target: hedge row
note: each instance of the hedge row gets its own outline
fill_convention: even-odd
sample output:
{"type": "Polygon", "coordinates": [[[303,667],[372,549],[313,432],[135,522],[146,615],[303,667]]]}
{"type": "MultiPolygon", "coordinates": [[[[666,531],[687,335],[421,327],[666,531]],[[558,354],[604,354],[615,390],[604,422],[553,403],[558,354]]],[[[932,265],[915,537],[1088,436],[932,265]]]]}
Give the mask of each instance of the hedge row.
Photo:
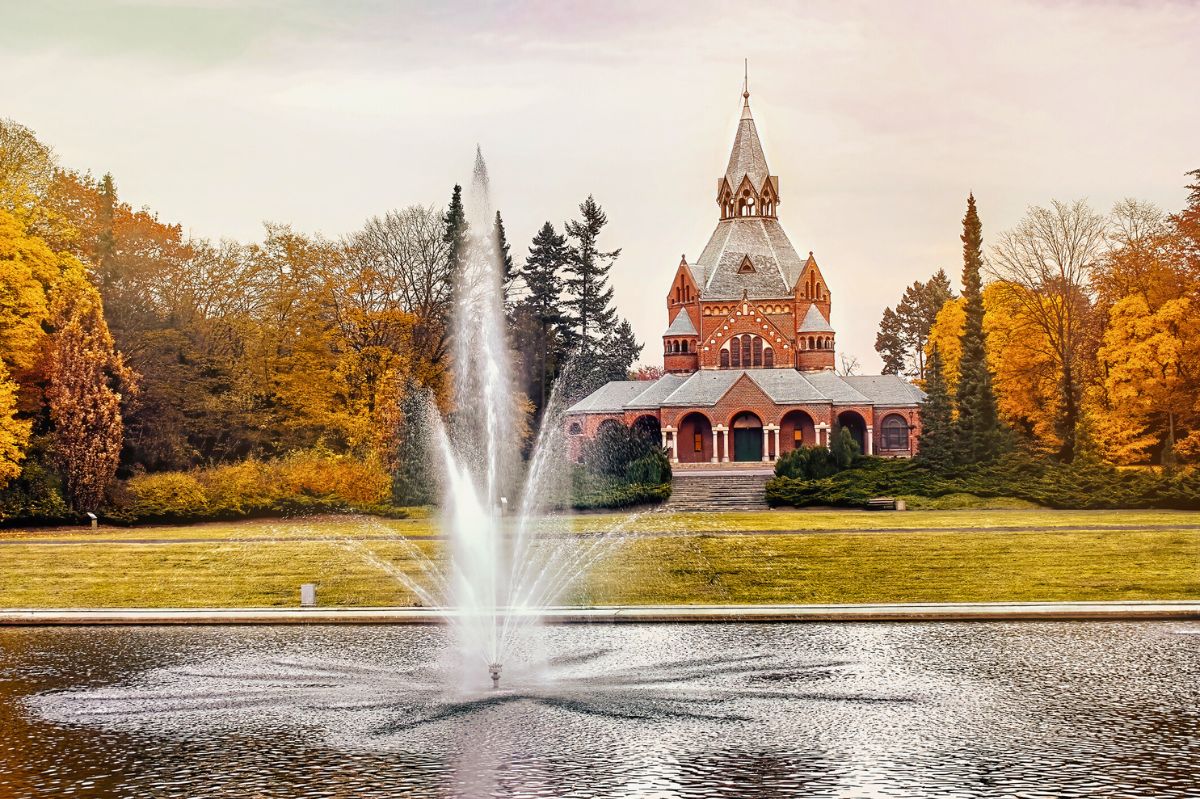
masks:
{"type": "Polygon", "coordinates": [[[115,521],[128,522],[212,520],[350,510],[395,515],[403,514],[388,505],[392,478],[379,464],[321,452],[299,452],[275,461],[253,460],[185,472],[170,472],[140,475],[122,482],[117,488],[112,505],[105,509],[105,517],[115,521]]]}
{"type": "Polygon", "coordinates": [[[953,494],[971,494],[982,498],[1012,497],[1059,509],[1200,509],[1200,471],[1162,473],[1147,469],[1122,469],[1102,464],[1066,464],[1014,455],[992,463],[963,467],[952,472],[939,472],[919,462],[861,458],[855,461],[854,468],[823,479],[807,480],[778,476],[767,483],[766,496],[771,505],[863,507],[872,496],[915,496],[935,498],[953,494]]]}
{"type": "Polygon", "coordinates": [[[624,508],[636,505],[659,503],[666,501],[672,492],[670,483],[649,484],[636,483],[632,484],[616,484],[606,488],[575,493],[572,502],[572,508],[579,510],[624,508]]]}

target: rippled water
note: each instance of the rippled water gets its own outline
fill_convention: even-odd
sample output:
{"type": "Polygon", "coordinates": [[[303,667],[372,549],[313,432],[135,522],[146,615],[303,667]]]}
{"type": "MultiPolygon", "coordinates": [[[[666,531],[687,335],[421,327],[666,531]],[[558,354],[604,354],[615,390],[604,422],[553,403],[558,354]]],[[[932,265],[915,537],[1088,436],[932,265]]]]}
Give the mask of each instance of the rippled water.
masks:
{"type": "Polygon", "coordinates": [[[1200,796],[1200,635],[1197,626],[1178,623],[973,624],[705,625],[564,626],[543,628],[517,660],[505,666],[503,690],[490,691],[485,673],[455,680],[459,664],[444,662],[445,630],[425,627],[84,628],[0,629],[0,797],[1142,797],[1200,796]]]}

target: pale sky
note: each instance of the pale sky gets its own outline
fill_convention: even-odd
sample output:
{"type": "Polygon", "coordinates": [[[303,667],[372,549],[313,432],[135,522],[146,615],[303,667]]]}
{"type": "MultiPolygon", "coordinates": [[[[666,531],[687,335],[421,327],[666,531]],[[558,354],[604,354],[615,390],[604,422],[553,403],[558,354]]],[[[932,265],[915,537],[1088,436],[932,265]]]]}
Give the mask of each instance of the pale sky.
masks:
{"type": "Polygon", "coordinates": [[[681,254],[696,259],[717,220],[715,180],[723,174],[740,108],[743,57],[750,58],[751,102],[772,173],[781,177],[780,217],[798,252],[813,250],[832,290],[839,350],[856,355],[869,372],[880,366],[872,346],[879,317],[909,283],[943,267],[956,281],[962,260],[958,237],[966,194],[976,192],[986,237],[1013,225],[1029,205],[1086,197],[1100,210],[1129,195],[1175,210],[1184,202],[1184,172],[1200,167],[1200,4],[1191,2],[797,3],[765,2],[447,2],[228,0],[0,0],[0,114],[32,127],[70,168],[114,173],[122,198],[202,237],[260,238],[264,219],[335,237],[356,228],[369,216],[410,204],[446,203],[452,184],[469,180],[476,142],[481,144],[516,256],[544,220],[560,225],[591,192],[611,219],[602,244],[624,250],[613,271],[617,305],[646,344],[642,360],[660,365],[665,295],[681,254]]]}

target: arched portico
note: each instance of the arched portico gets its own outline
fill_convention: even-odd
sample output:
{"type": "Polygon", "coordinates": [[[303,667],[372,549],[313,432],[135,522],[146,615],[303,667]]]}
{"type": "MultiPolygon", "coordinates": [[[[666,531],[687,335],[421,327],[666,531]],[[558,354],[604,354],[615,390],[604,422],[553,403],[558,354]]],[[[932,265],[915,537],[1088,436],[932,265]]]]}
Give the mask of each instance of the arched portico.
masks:
{"type": "Polygon", "coordinates": [[[676,436],[677,445],[676,456],[680,462],[689,463],[701,463],[710,461],[713,455],[712,430],[712,425],[710,421],[704,414],[697,412],[690,412],[679,421],[676,436]]]}
{"type": "Polygon", "coordinates": [[[815,446],[817,442],[815,422],[807,412],[800,410],[793,410],[785,414],[780,423],[780,440],[781,452],[787,452],[797,449],[801,446],[815,446]]]}
{"type": "Polygon", "coordinates": [[[744,411],[734,416],[729,425],[733,432],[733,460],[745,462],[762,460],[764,440],[763,423],[758,415],[750,411],[744,411]]]}
{"type": "Polygon", "coordinates": [[[661,444],[661,428],[659,420],[656,416],[649,414],[645,414],[636,418],[631,425],[631,429],[640,437],[657,445],[661,444]]]}

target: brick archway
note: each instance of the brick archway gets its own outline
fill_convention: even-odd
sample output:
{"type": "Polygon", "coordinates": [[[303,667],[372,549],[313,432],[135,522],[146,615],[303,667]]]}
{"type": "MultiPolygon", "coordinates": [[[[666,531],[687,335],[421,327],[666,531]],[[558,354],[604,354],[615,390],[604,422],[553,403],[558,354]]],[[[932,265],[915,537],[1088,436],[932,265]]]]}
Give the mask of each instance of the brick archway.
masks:
{"type": "Polygon", "coordinates": [[[784,415],[780,423],[780,440],[781,452],[795,451],[801,444],[812,447],[817,444],[815,422],[811,415],[801,410],[793,410],[784,415]]]}
{"type": "Polygon", "coordinates": [[[680,462],[687,463],[698,463],[709,462],[712,457],[712,423],[705,415],[696,411],[687,414],[679,421],[676,436],[677,442],[677,457],[680,462]]]}
{"type": "Polygon", "coordinates": [[[745,462],[756,461],[761,461],[763,456],[763,421],[759,415],[751,411],[742,411],[733,417],[729,426],[733,433],[731,450],[732,460],[745,462]]]}
{"type": "Polygon", "coordinates": [[[837,424],[839,427],[849,429],[856,442],[858,443],[860,452],[863,453],[869,452],[866,446],[867,434],[867,425],[865,420],[862,415],[855,411],[847,410],[837,415],[837,424]]]}

